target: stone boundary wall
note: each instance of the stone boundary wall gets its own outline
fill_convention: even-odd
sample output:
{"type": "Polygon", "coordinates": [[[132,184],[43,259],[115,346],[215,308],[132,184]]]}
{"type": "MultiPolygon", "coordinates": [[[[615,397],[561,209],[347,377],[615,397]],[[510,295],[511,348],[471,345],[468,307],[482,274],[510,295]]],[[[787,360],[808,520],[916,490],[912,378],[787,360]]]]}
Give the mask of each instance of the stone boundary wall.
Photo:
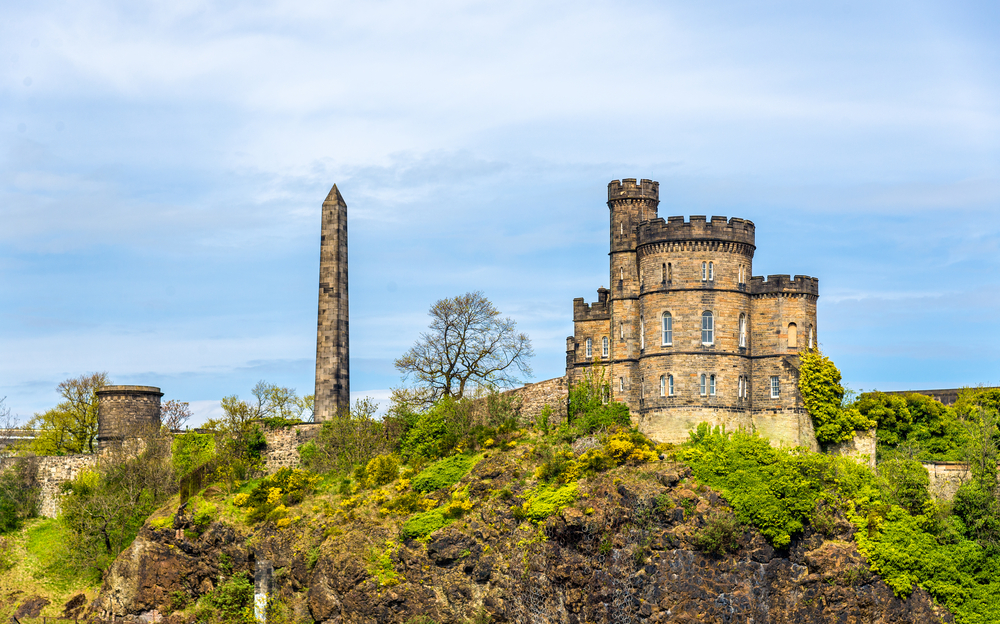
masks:
{"type": "Polygon", "coordinates": [[[832,455],[838,455],[851,458],[874,469],[876,468],[876,450],[877,440],[876,429],[864,431],[856,431],[854,437],[850,440],[830,446],[829,453],[832,455]]]}
{"type": "Polygon", "coordinates": [[[504,393],[521,397],[521,420],[532,424],[547,404],[553,410],[550,419],[550,426],[556,426],[566,421],[568,406],[568,382],[566,376],[555,378],[534,383],[527,383],[521,387],[506,391],[504,393]]]}
{"type": "Polygon", "coordinates": [[[961,462],[920,462],[928,472],[929,478],[929,491],[933,497],[944,500],[952,500],[962,483],[971,480],[972,476],[968,464],[961,462]]]}
{"type": "MultiPolygon", "coordinates": [[[[38,465],[38,479],[41,485],[40,515],[47,518],[55,518],[59,513],[59,488],[62,483],[74,479],[82,470],[95,466],[98,455],[86,454],[63,456],[39,456],[34,458],[38,465]]],[[[17,458],[8,457],[0,460],[0,469],[5,469],[13,464],[17,458]]]]}
{"type": "Polygon", "coordinates": [[[263,428],[267,446],[265,452],[265,470],[268,475],[273,474],[283,467],[297,468],[301,462],[297,447],[317,437],[322,427],[322,423],[302,423],[280,428],[263,428]]]}

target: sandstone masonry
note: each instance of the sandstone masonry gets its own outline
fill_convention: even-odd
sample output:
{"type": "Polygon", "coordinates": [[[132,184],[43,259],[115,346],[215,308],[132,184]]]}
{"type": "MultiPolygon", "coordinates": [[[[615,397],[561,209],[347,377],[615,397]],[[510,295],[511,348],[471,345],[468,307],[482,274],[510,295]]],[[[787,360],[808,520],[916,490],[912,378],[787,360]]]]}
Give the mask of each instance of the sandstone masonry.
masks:
{"type": "Polygon", "coordinates": [[[580,298],[573,300],[574,334],[567,339],[567,382],[580,382],[589,366],[603,366],[611,381],[613,397],[627,404],[639,428],[657,441],[681,443],[700,421],[735,429],[755,429],[778,443],[817,449],[811,420],[798,393],[799,349],[816,344],[818,279],[806,276],[751,276],[756,234],[754,224],[744,219],[702,216],[658,218],[658,182],[626,179],[609,183],[610,235],[610,289],[598,288],[598,301],[588,305],[580,298]]]}
{"type": "Polygon", "coordinates": [[[315,387],[315,421],[329,420],[338,411],[350,408],[349,355],[348,255],[347,246],[347,205],[335,184],[323,203],[320,266],[315,387]]]}

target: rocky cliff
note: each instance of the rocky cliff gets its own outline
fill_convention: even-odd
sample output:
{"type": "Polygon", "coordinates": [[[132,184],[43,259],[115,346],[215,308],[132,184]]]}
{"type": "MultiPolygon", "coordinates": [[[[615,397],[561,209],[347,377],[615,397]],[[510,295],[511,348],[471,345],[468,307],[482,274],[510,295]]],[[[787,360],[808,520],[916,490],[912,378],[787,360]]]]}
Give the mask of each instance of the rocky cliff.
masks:
{"type": "MultiPolygon", "coordinates": [[[[705,529],[727,514],[727,503],[714,492],[691,482],[684,467],[659,462],[638,467],[623,467],[580,481],[577,500],[536,524],[517,512],[531,480],[525,475],[529,449],[488,455],[454,487],[429,495],[443,501],[461,491],[471,503],[461,518],[421,539],[400,539],[402,519],[378,505],[332,505],[321,496],[302,503],[293,522],[248,525],[224,511],[209,526],[197,526],[189,509],[177,511],[170,522],[154,517],[108,572],[100,595],[90,609],[96,616],[168,614],[172,622],[197,621],[195,602],[241,571],[252,573],[256,562],[266,558],[275,568],[276,592],[289,620],[330,624],[445,622],[556,622],[568,624],[625,622],[732,623],[927,623],[952,621],[920,588],[905,600],[897,597],[868,567],[851,542],[851,526],[841,522],[824,538],[808,529],[785,550],[776,551],[754,530],[741,529],[721,555],[706,552],[705,529]]],[[[224,495],[204,494],[225,510],[224,495]]]]}

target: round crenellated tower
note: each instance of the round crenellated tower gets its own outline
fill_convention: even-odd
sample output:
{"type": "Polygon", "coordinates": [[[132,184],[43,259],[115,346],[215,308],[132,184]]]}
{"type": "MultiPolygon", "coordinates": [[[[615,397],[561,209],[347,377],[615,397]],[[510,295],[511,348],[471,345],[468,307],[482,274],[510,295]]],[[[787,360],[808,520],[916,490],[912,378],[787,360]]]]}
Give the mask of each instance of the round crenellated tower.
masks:
{"type": "Polygon", "coordinates": [[[683,440],[689,430],[702,421],[725,426],[729,429],[751,428],[749,388],[751,384],[750,330],[751,300],[748,284],[755,247],[755,224],[738,218],[691,216],[687,222],[682,216],[645,221],[637,227],[637,256],[639,287],[638,323],[642,331],[639,347],[638,381],[642,389],[637,405],[642,428],[655,438],[672,441],[683,440]]]}
{"type": "Polygon", "coordinates": [[[148,386],[119,385],[103,387],[97,391],[98,403],[98,446],[102,450],[129,438],[138,437],[148,433],[157,431],[161,425],[161,399],[163,395],[159,388],[148,386]]]}

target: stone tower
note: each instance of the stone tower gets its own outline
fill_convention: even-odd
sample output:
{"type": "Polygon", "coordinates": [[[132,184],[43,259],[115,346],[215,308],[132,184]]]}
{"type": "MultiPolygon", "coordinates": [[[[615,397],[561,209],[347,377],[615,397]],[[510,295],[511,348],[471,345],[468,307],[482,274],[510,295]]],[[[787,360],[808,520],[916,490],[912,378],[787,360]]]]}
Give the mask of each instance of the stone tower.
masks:
{"type": "Polygon", "coordinates": [[[347,205],[335,184],[323,203],[322,216],[315,389],[315,421],[330,420],[340,410],[348,409],[350,405],[349,358],[348,252],[347,233],[347,205]]]}
{"type": "Polygon", "coordinates": [[[609,183],[611,289],[598,289],[598,301],[588,305],[581,297],[573,301],[574,335],[567,338],[567,376],[570,383],[578,382],[595,362],[603,368],[614,398],[627,405],[638,428],[658,441],[677,443],[687,440],[687,432],[703,422],[735,429],[755,430],[775,442],[792,445],[816,446],[812,425],[797,389],[800,350],[816,345],[817,278],[785,275],[751,276],[755,248],[755,224],[744,219],[712,216],[658,218],[658,183],[650,180],[625,179],[609,183]]]}
{"type": "Polygon", "coordinates": [[[119,386],[105,386],[97,391],[98,403],[98,447],[102,450],[123,440],[158,431],[161,424],[161,398],[163,394],[158,387],[125,385],[119,386]]]}

